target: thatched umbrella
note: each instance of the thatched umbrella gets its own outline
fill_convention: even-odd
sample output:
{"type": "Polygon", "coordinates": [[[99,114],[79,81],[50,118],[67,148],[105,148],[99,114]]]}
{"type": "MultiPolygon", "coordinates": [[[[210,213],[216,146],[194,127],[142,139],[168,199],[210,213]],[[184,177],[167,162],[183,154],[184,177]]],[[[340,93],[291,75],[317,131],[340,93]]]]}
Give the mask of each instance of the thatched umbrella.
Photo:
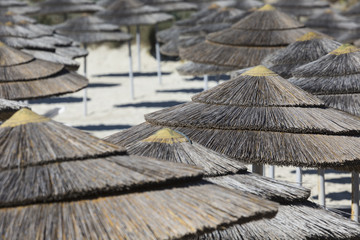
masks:
{"type": "Polygon", "coordinates": [[[304,28],[304,25],[282,12],[278,11],[270,5],[266,5],[241,20],[228,29],[207,35],[205,41],[192,47],[180,49],[180,55],[183,59],[198,63],[213,65],[217,65],[230,68],[234,70],[254,66],[260,64],[264,57],[280,49],[285,47],[306,33],[311,30],[304,28]]]}
{"type": "Polygon", "coordinates": [[[191,102],[145,115],[146,123],[120,134],[132,141],[137,141],[151,135],[154,131],[147,131],[152,125],[171,127],[184,133],[193,141],[218,152],[241,161],[256,164],[282,165],[302,167],[329,168],[360,164],[360,152],[358,148],[359,138],[353,136],[360,135],[360,118],[335,109],[327,108],[322,101],[296,87],[273,72],[260,65],[246,72],[239,77],[226,82],[193,97],[191,102]]]}
{"type": "Polygon", "coordinates": [[[330,8],[330,4],[327,1],[323,0],[279,0],[272,4],[280,10],[292,15],[299,17],[304,16],[311,16],[319,13],[326,9],[330,8]]]}
{"type": "MultiPolygon", "coordinates": [[[[130,41],[132,38],[130,34],[124,33],[119,30],[118,26],[111,24],[107,23],[103,20],[95,16],[83,16],[69,20],[62,24],[55,26],[56,32],[62,34],[75,40],[83,44],[86,50],[88,44],[100,43],[107,42],[128,42],[129,48],[129,57],[130,63],[129,76],[131,84],[131,98],[134,99],[134,95],[132,63],[130,41]]],[[[83,100],[84,104],[84,115],[87,116],[87,91],[88,90],[84,89],[84,96],[83,100]]],[[[87,59],[85,55],[84,60],[84,74],[87,78],[87,59]]]]}
{"type": "Polygon", "coordinates": [[[360,3],[358,3],[354,5],[350,8],[342,13],[344,15],[351,18],[352,19],[357,22],[360,23],[360,3]]]}
{"type": "Polygon", "coordinates": [[[24,1],[10,0],[1,0],[0,3],[0,13],[3,12],[7,12],[9,11],[14,12],[18,14],[25,14],[33,12],[38,10],[38,7],[30,6],[25,2],[24,1]]]}
{"type": "MultiPolygon", "coordinates": [[[[173,162],[179,162],[198,166],[204,168],[206,176],[217,176],[208,178],[209,181],[235,190],[244,191],[282,204],[279,212],[276,217],[271,220],[259,220],[255,222],[242,225],[236,225],[230,228],[210,233],[200,237],[199,239],[262,239],[266,236],[270,239],[307,239],[311,238],[334,239],[354,239],[360,236],[359,225],[352,222],[337,215],[324,210],[305,200],[310,196],[310,191],[305,188],[267,178],[256,174],[249,173],[243,170],[239,162],[236,166],[236,160],[226,157],[202,146],[192,141],[181,133],[168,129],[160,129],[153,135],[138,142],[127,141],[126,138],[120,139],[111,138],[113,143],[122,146],[126,146],[130,154],[161,159],[173,162]],[[232,172],[238,171],[235,175],[232,172]],[[226,176],[218,176],[227,174],[226,176]]],[[[152,126],[153,130],[161,128],[160,126],[152,126]]]]}
{"type": "Polygon", "coordinates": [[[74,72],[69,72],[63,65],[49,62],[37,59],[32,56],[10,47],[0,42],[0,98],[15,100],[22,100],[46,97],[75,92],[80,90],[88,85],[88,80],[74,72]]]}
{"type": "Polygon", "coordinates": [[[262,62],[263,66],[264,65],[284,78],[289,78],[292,76],[291,73],[294,69],[300,66],[311,62],[316,60],[332,51],[341,46],[341,43],[335,41],[324,35],[314,32],[309,32],[287,47],[267,56],[262,62]]]}
{"type": "Polygon", "coordinates": [[[0,147],[4,153],[0,159],[1,174],[0,201],[0,224],[3,236],[9,239],[32,239],[36,238],[53,239],[182,239],[238,223],[243,223],[265,217],[273,217],[276,213],[278,204],[255,196],[228,189],[202,180],[202,172],[199,168],[146,158],[126,155],[123,149],[82,132],[40,116],[28,110],[21,110],[0,126],[0,139],[0,147]]]}
{"type": "Polygon", "coordinates": [[[104,9],[100,6],[95,4],[95,2],[91,0],[46,0],[42,2],[41,2],[37,5],[39,9],[38,10],[31,13],[32,15],[36,15],[40,16],[43,15],[60,14],[83,13],[94,13],[102,10],[104,9]]]}
{"type": "Polygon", "coordinates": [[[161,12],[170,12],[189,11],[193,11],[198,9],[198,6],[196,5],[197,4],[184,2],[180,0],[143,0],[141,1],[147,5],[155,7],[159,9],[160,9],[161,12]]]}
{"type": "MultiPolygon", "coordinates": [[[[137,0],[116,0],[107,6],[107,10],[99,13],[100,16],[109,22],[121,26],[136,26],[136,38],[138,57],[138,63],[139,73],[141,70],[140,45],[140,25],[155,25],[155,36],[158,31],[158,23],[170,21],[173,19],[173,16],[162,12],[157,8],[146,5],[137,0]]],[[[158,68],[157,72],[160,84],[162,83],[161,74],[161,64],[160,49],[159,44],[156,40],[155,46],[156,52],[156,56],[158,68]]]]}
{"type": "Polygon", "coordinates": [[[38,24],[32,20],[31,22],[27,18],[7,12],[3,15],[0,15],[0,41],[1,41],[12,47],[23,50],[31,54],[40,59],[66,65],[67,68],[72,69],[77,69],[80,64],[72,59],[85,56],[88,54],[87,51],[79,47],[72,39],[61,36],[55,33],[53,28],[49,26],[38,24]]]}
{"type": "Polygon", "coordinates": [[[14,113],[23,108],[29,107],[25,104],[20,102],[6,100],[4,99],[0,99],[0,123],[6,120],[11,117],[14,113]]]}
{"type": "Polygon", "coordinates": [[[265,4],[261,1],[255,0],[240,0],[234,2],[236,3],[231,7],[233,7],[244,10],[248,11],[250,10],[257,9],[263,6],[265,4]]]}
{"type": "Polygon", "coordinates": [[[341,42],[347,42],[351,43],[360,38],[360,26],[348,17],[340,15],[332,10],[326,10],[314,16],[309,18],[305,24],[309,27],[326,34],[333,37],[337,40],[341,42]]]}

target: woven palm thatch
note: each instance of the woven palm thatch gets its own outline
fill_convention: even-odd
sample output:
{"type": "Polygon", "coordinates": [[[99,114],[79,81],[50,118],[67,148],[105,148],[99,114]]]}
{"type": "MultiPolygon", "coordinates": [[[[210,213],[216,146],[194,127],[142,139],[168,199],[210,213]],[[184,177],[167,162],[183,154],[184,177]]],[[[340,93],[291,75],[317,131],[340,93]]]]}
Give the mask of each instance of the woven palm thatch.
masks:
{"type": "Polygon", "coordinates": [[[292,76],[291,73],[294,69],[300,66],[311,62],[316,60],[341,46],[341,43],[335,41],[321,34],[314,32],[309,32],[287,47],[267,56],[262,62],[263,66],[264,65],[284,78],[289,78],[292,76]]]}
{"type": "Polygon", "coordinates": [[[39,10],[31,13],[33,15],[42,15],[59,14],[80,13],[93,13],[104,10],[101,6],[95,4],[95,2],[90,0],[48,0],[41,2],[38,4],[39,10]]]}
{"type": "Polygon", "coordinates": [[[88,80],[80,75],[65,69],[63,65],[53,63],[37,59],[32,56],[15,49],[9,47],[2,43],[0,43],[0,55],[1,59],[0,68],[0,98],[15,100],[29,99],[45,97],[64,94],[78,91],[87,86],[88,84],[88,80]]]}
{"type": "Polygon", "coordinates": [[[236,70],[236,68],[231,67],[227,67],[215,65],[207,64],[195,63],[190,61],[176,68],[176,69],[180,75],[187,76],[211,75],[219,75],[217,74],[227,73],[236,70]]]}
{"type": "Polygon", "coordinates": [[[115,41],[119,42],[124,41],[129,41],[132,37],[130,34],[124,33],[120,31],[117,25],[109,24],[103,20],[95,16],[83,16],[76,18],[72,19],[62,24],[56,26],[56,32],[62,34],[82,43],[89,44],[94,43],[115,41]]]}
{"type": "Polygon", "coordinates": [[[187,11],[193,11],[198,9],[198,7],[196,4],[184,2],[180,0],[142,0],[144,1],[141,1],[147,5],[155,7],[159,9],[160,9],[161,12],[168,12],[187,11]]]}
{"type": "Polygon", "coordinates": [[[25,104],[19,102],[6,100],[4,99],[0,99],[0,122],[2,122],[6,120],[12,116],[15,112],[23,108],[27,108],[28,106],[25,104]]]}
{"type": "Polygon", "coordinates": [[[186,136],[167,128],[168,129],[161,129],[153,135],[147,138],[128,146],[128,153],[132,155],[136,155],[155,158],[169,161],[194,165],[202,168],[207,176],[215,176],[236,173],[240,171],[245,171],[246,167],[238,161],[226,157],[202,146],[196,143],[192,143],[186,136]]]}
{"type": "Polygon", "coordinates": [[[202,171],[194,167],[147,158],[119,155],[124,153],[124,149],[120,148],[84,133],[35,114],[28,110],[21,110],[0,127],[1,140],[0,148],[18,151],[19,154],[9,160],[3,155],[0,161],[3,165],[14,166],[0,170],[1,179],[0,196],[0,224],[3,236],[9,239],[30,238],[57,239],[61,238],[72,239],[179,239],[201,233],[205,233],[223,226],[229,226],[235,223],[243,223],[264,217],[271,217],[276,214],[277,204],[257,197],[221,187],[205,181],[201,181],[202,171]],[[13,223],[21,223],[20,228],[13,223]],[[25,138],[16,133],[22,132],[25,138]],[[31,179],[31,186],[29,189],[29,179],[31,179]],[[49,144],[43,148],[42,144],[49,144]],[[46,138],[42,140],[39,136],[46,138]]]}
{"type": "Polygon", "coordinates": [[[354,21],[347,17],[339,14],[331,10],[326,10],[308,19],[305,26],[307,26],[321,32],[333,37],[337,40],[341,42],[353,42],[360,38],[360,27],[354,21]]]}
{"type": "Polygon", "coordinates": [[[297,1],[293,0],[279,0],[273,4],[275,7],[282,11],[295,16],[312,16],[312,15],[320,13],[326,9],[330,9],[330,5],[327,1],[323,0],[301,0],[297,1]]]}
{"type": "Polygon", "coordinates": [[[172,15],[161,13],[160,9],[146,5],[137,0],[116,0],[110,4],[105,11],[99,12],[98,15],[110,23],[122,26],[143,25],[152,25],[163,22],[169,21],[173,19],[172,15]]]}
{"type": "Polygon", "coordinates": [[[280,49],[285,47],[309,31],[300,23],[269,5],[268,4],[241,20],[228,29],[207,35],[206,41],[189,48],[180,49],[180,54],[181,58],[198,63],[217,65],[237,68],[239,69],[257,65],[268,55],[280,49]]]}
{"type": "Polygon", "coordinates": [[[0,22],[4,23],[8,22],[21,23],[36,23],[36,20],[32,19],[32,18],[21,15],[15,14],[14,12],[8,11],[6,12],[0,12],[0,22]]]}
{"type": "Polygon", "coordinates": [[[326,167],[358,164],[360,152],[358,148],[359,140],[356,136],[359,134],[359,118],[335,109],[325,108],[324,103],[315,97],[301,90],[263,66],[259,66],[244,73],[239,77],[226,82],[193,97],[191,102],[145,115],[147,123],[131,130],[130,139],[134,141],[148,137],[148,133],[145,129],[152,125],[170,127],[182,132],[193,141],[218,152],[239,160],[245,162],[261,164],[284,165],[307,167],[326,167]]]}
{"type": "Polygon", "coordinates": [[[359,100],[360,94],[360,82],[358,79],[360,72],[360,50],[352,45],[342,45],[342,46],[317,60],[297,68],[292,72],[293,76],[289,81],[309,92],[315,94],[329,106],[360,116],[360,104],[359,100]]]}

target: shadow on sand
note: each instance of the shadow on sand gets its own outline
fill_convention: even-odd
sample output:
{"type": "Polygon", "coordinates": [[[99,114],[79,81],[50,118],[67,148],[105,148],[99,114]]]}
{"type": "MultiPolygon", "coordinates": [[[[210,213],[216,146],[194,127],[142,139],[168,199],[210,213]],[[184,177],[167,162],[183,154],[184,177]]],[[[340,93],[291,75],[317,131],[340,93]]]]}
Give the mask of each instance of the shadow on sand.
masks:
{"type": "Polygon", "coordinates": [[[115,107],[119,108],[134,107],[138,107],[155,108],[163,108],[170,107],[181,104],[185,103],[186,102],[174,101],[167,101],[163,102],[148,102],[134,103],[118,105],[115,105],[115,107]]]}
{"type": "MultiPolygon", "coordinates": [[[[318,174],[318,170],[314,169],[303,169],[303,174],[310,174],[308,175],[318,174]]],[[[342,174],[347,173],[351,174],[349,172],[339,171],[330,169],[326,169],[325,172],[325,174],[333,173],[336,174],[342,174]]],[[[291,171],[292,174],[295,174],[296,172],[296,170],[291,171]]]]}
{"type": "Polygon", "coordinates": [[[85,131],[104,131],[117,130],[121,130],[126,129],[132,127],[131,125],[107,125],[101,124],[99,125],[95,125],[77,126],[73,126],[76,128],[85,131]]]}
{"type": "MultiPolygon", "coordinates": [[[[68,103],[79,103],[83,101],[83,98],[81,97],[56,97],[52,98],[48,98],[42,99],[30,100],[29,103],[32,104],[51,104],[68,103]]],[[[91,98],[87,98],[87,101],[91,101],[91,98]]]]}
{"type": "Polygon", "coordinates": [[[158,90],[155,92],[160,93],[190,93],[194,94],[199,93],[203,91],[203,88],[194,88],[192,89],[172,89],[162,90],[158,90]]]}
{"type": "MultiPolygon", "coordinates": [[[[92,77],[99,77],[97,78],[106,77],[129,77],[129,73],[127,72],[125,73],[114,73],[100,74],[92,75],[92,77]]],[[[134,77],[153,77],[157,76],[157,72],[135,72],[133,73],[134,77]]],[[[162,76],[170,75],[172,73],[170,72],[162,72],[162,76]]]]}
{"type": "Polygon", "coordinates": [[[121,86],[121,84],[104,83],[103,83],[91,83],[87,86],[90,88],[99,88],[108,87],[112,87],[121,86]]]}
{"type": "MultiPolygon", "coordinates": [[[[222,81],[226,80],[230,80],[230,76],[228,75],[219,75],[221,76],[216,77],[218,76],[208,76],[208,81],[217,81],[222,80],[222,81]]],[[[198,75],[197,77],[187,78],[185,78],[185,81],[202,81],[204,80],[203,76],[199,77],[198,75]]]]}
{"type": "MultiPolygon", "coordinates": [[[[328,198],[332,200],[338,201],[343,200],[351,200],[351,193],[348,191],[341,191],[343,192],[338,192],[326,194],[326,198],[328,198]]],[[[313,196],[313,199],[318,200],[318,195],[314,195],[316,196],[313,196]]]]}

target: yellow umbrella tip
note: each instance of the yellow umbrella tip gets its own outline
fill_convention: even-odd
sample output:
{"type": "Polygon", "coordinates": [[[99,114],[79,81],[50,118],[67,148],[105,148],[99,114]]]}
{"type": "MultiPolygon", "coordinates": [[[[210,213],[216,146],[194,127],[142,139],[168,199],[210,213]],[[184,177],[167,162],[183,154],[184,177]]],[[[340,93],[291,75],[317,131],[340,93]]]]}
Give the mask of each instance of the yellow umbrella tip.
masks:
{"type": "Polygon", "coordinates": [[[144,142],[161,143],[172,144],[176,143],[189,142],[189,140],[183,135],[173,130],[168,128],[165,128],[158,131],[154,134],[147,138],[141,141],[144,142]]]}
{"type": "Polygon", "coordinates": [[[309,32],[307,33],[301,37],[296,40],[296,41],[300,42],[303,41],[307,41],[315,39],[323,39],[324,37],[324,36],[318,33],[313,32],[309,32]]]}
{"type": "Polygon", "coordinates": [[[210,9],[217,9],[221,7],[217,4],[215,3],[214,3],[212,4],[207,8],[210,9]]]}
{"type": "Polygon", "coordinates": [[[272,11],[277,10],[272,6],[273,5],[267,4],[262,7],[257,10],[259,11],[272,11]]]}
{"type": "Polygon", "coordinates": [[[342,45],[338,48],[329,53],[329,54],[336,55],[340,55],[356,52],[360,51],[360,49],[350,44],[344,44],[342,45]]]}
{"type": "Polygon", "coordinates": [[[25,125],[29,123],[35,123],[46,122],[50,121],[50,119],[37,114],[28,109],[24,108],[15,113],[13,116],[3,123],[0,127],[3,128],[10,127],[14,127],[22,125],[25,125]]]}
{"type": "Polygon", "coordinates": [[[241,74],[243,76],[253,76],[257,77],[268,76],[276,76],[277,74],[264,66],[260,65],[259,65],[241,74]]]}

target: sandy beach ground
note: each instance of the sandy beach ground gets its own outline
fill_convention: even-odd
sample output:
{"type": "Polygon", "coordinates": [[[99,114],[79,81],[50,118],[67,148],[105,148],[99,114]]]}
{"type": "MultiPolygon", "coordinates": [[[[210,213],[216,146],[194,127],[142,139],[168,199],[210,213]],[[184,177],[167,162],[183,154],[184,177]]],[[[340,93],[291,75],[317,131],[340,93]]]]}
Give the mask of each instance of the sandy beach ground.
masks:
{"type": "MultiPolygon", "coordinates": [[[[59,107],[64,110],[53,120],[81,129],[101,138],[143,122],[143,115],[157,110],[190,101],[192,95],[202,91],[204,83],[200,80],[192,80],[179,76],[175,69],[182,62],[162,62],[162,85],[160,85],[156,74],[157,66],[155,59],[149,54],[148,48],[143,47],[141,51],[142,63],[142,72],[138,74],[138,66],[136,56],[136,45],[132,46],[135,77],[135,101],[130,100],[130,85],[128,75],[129,63],[127,46],[123,46],[114,50],[104,46],[89,49],[88,66],[88,74],[90,82],[88,90],[88,116],[84,118],[82,101],[83,91],[76,93],[54,98],[31,101],[31,108],[36,112],[42,114],[51,109],[59,107]]],[[[327,196],[326,200],[329,207],[350,207],[351,191],[351,173],[344,173],[328,170],[326,174],[326,188],[327,196]]],[[[304,170],[303,185],[311,189],[312,193],[311,199],[317,203],[317,170],[304,170]]],[[[276,178],[290,182],[295,182],[295,168],[276,167],[276,178]]],[[[209,86],[216,86],[216,81],[210,81],[209,86]]],[[[84,72],[81,66],[79,73],[84,72]]]]}

